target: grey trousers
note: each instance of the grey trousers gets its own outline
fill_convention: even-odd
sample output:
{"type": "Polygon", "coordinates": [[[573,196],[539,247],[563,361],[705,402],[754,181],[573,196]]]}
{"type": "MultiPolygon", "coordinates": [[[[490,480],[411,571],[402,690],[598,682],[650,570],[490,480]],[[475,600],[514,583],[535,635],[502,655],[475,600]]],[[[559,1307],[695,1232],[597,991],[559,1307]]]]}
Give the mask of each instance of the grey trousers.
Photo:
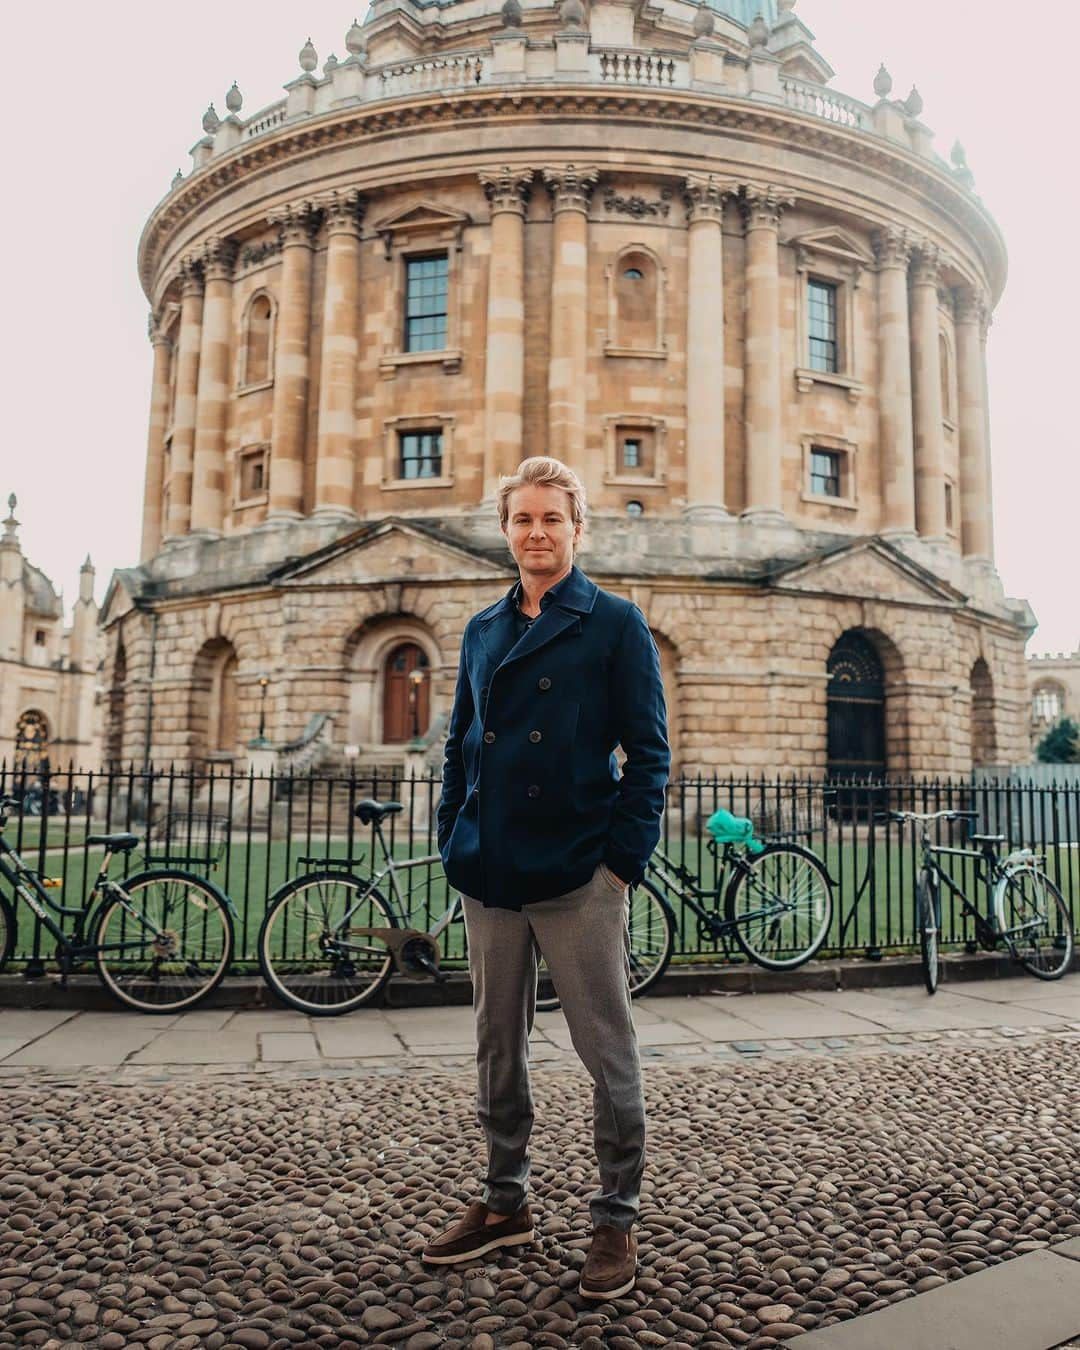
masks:
{"type": "Polygon", "coordinates": [[[610,1224],[629,1231],[637,1217],[645,1154],[645,1111],[638,1049],[629,993],[628,892],[601,863],[588,883],[562,896],[527,904],[519,911],[485,907],[472,897],[463,897],[477,1033],[477,1115],[487,1142],[488,1167],[482,1199],[494,1212],[513,1214],[527,1201],[530,1168],[529,1141],[535,1115],[528,1066],[528,1039],[534,1020],[538,952],[545,957],[558,993],[574,1047],[593,1080],[594,1139],[601,1185],[588,1201],[593,1225],[610,1224]]]}

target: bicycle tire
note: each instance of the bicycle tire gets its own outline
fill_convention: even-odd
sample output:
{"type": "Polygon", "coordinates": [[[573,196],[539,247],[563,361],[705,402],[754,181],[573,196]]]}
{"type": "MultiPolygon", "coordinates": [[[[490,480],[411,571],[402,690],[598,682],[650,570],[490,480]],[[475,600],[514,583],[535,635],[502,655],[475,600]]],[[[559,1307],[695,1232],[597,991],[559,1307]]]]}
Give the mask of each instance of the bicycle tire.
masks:
{"type": "MultiPolygon", "coordinates": [[[[831,879],[823,862],[814,852],[796,844],[778,843],[769,845],[756,855],[746,854],[748,870],[738,869],[732,878],[725,894],[725,913],[738,944],[748,958],[767,969],[780,971],[794,969],[810,960],[826,941],[832,922],[834,907],[831,879]],[[820,890],[815,896],[807,895],[806,899],[813,907],[813,913],[803,941],[793,951],[791,955],[782,959],[763,950],[764,943],[754,943],[749,933],[750,923],[739,918],[738,909],[742,893],[753,884],[759,889],[771,884],[758,878],[758,873],[766,875],[766,868],[780,873],[779,860],[783,857],[790,859],[789,869],[797,863],[811,874],[813,881],[808,878],[797,883],[799,887],[816,883],[820,890]]],[[[790,870],[787,880],[781,878],[785,885],[790,884],[792,874],[790,870]]],[[[794,937],[798,936],[799,929],[796,923],[794,937]]]]}
{"type": "MultiPolygon", "coordinates": [[[[666,971],[673,953],[675,929],[674,913],[665,898],[653,884],[643,879],[630,893],[627,921],[629,935],[628,980],[631,999],[640,997],[656,984],[666,971]],[[649,899],[642,901],[638,898],[639,892],[645,892],[649,899]]],[[[546,965],[541,958],[538,968],[537,996],[535,1006],[537,1011],[555,1011],[561,1006],[551,975],[546,973],[546,965]]]]}
{"type": "Polygon", "coordinates": [[[158,953],[160,964],[153,955],[148,966],[141,959],[118,960],[115,971],[111,962],[110,943],[119,941],[129,948],[136,933],[134,922],[119,899],[106,894],[89,926],[93,934],[94,960],[99,980],[116,1000],[135,1010],[148,1013],[172,1013],[196,1006],[216,989],[227,973],[234,949],[233,920],[226,897],[206,878],[175,868],[164,868],[140,873],[124,881],[120,887],[126,899],[137,907],[152,904],[162,909],[160,920],[153,912],[148,920],[161,937],[168,934],[180,948],[158,953]],[[165,894],[151,902],[150,887],[166,886],[165,894]],[[169,910],[181,905],[179,924],[169,910]],[[114,919],[119,929],[115,935],[107,931],[114,919]]]}
{"type": "Polygon", "coordinates": [[[365,892],[360,909],[351,918],[354,927],[401,927],[381,892],[362,879],[347,873],[328,870],[297,877],[277,890],[270,900],[257,938],[259,966],[268,985],[283,1003],[310,1016],[339,1016],[373,1001],[391,977],[395,964],[389,948],[377,956],[361,988],[355,962],[323,945],[334,940],[332,904],[345,916],[359,891],[365,892]],[[321,888],[321,914],[307,907],[311,899],[304,894],[321,888]],[[318,960],[311,949],[318,943],[318,960]],[[310,923],[313,919],[319,927],[316,933],[310,923]]]}
{"type": "Polygon", "coordinates": [[[921,961],[925,986],[929,994],[934,994],[940,981],[940,957],[939,946],[940,924],[940,901],[932,884],[929,871],[924,868],[920,873],[917,891],[917,916],[919,928],[921,961]]]}
{"type": "Polygon", "coordinates": [[[0,971],[2,971],[13,954],[16,937],[16,927],[17,923],[15,909],[6,896],[0,894],[0,971]]]}
{"type": "MultiPolygon", "coordinates": [[[[1071,914],[1059,889],[1042,870],[1036,867],[1023,867],[1003,877],[995,886],[994,907],[999,931],[1014,957],[1026,971],[1037,978],[1049,981],[1061,978],[1071,966],[1074,949],[1074,933],[1071,914]],[[1053,965],[1041,964],[1034,955],[1025,955],[1017,943],[1007,936],[1008,929],[1015,926],[1006,910],[1007,896],[1015,895],[1018,883],[1027,878],[1037,879],[1038,887],[1044,888],[1057,917],[1058,933],[1053,932],[1053,920],[1048,912],[1046,923],[1046,932],[1052,944],[1040,950],[1054,954],[1053,965]]],[[[1038,902],[1037,895],[1031,897],[1024,895],[1019,902],[1026,908],[1038,902]]]]}

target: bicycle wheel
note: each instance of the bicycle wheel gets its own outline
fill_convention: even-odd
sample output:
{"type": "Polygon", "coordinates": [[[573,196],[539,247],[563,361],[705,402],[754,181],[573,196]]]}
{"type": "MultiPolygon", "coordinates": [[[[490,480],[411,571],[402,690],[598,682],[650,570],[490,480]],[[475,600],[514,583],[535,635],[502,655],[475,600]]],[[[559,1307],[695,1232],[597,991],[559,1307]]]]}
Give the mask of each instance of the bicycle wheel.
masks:
{"type": "Polygon", "coordinates": [[[16,934],[16,920],[14,908],[4,895],[0,895],[0,971],[4,968],[14,949],[16,934]]]}
{"type": "Polygon", "coordinates": [[[793,844],[773,844],[756,855],[747,854],[729,884],[725,898],[727,919],[732,925],[737,942],[748,957],[765,968],[775,970],[793,969],[814,957],[829,933],[833,912],[832,886],[825,865],[810,851],[793,844]]]}
{"type": "Polygon", "coordinates": [[[281,1001],[311,1016],[339,1015],[372,1001],[391,975],[394,964],[389,944],[376,934],[357,932],[361,929],[387,929],[399,926],[382,895],[365,881],[336,871],[302,876],[282,887],[271,900],[258,935],[258,957],[264,978],[281,1001]]]}
{"type": "Polygon", "coordinates": [[[1061,977],[1070,968],[1074,947],[1073,925],[1067,904],[1058,889],[1043,872],[1034,867],[1020,869],[1003,877],[995,887],[994,904],[999,930],[1014,956],[1028,972],[1040,979],[1053,980],[1061,977]]]}
{"type": "Polygon", "coordinates": [[[940,898],[927,869],[923,869],[920,874],[917,892],[917,919],[920,937],[920,949],[924,980],[928,993],[933,994],[939,985],[940,968],[938,940],[940,929],[940,898]]]}
{"type": "MultiPolygon", "coordinates": [[[[659,891],[647,881],[641,881],[637,887],[630,890],[627,918],[629,977],[629,989],[632,998],[642,995],[661,978],[670,961],[674,944],[675,922],[671,909],[659,891]]],[[[559,997],[546,962],[541,958],[539,962],[536,1011],[551,1011],[559,1008],[559,997]]]]}
{"type": "Polygon", "coordinates": [[[220,892],[206,880],[178,869],[161,869],[131,877],[119,887],[120,893],[105,896],[93,927],[94,957],[99,979],[115,998],[138,1011],[157,1013],[175,1012],[194,1006],[214,991],[226,974],[233,951],[233,925],[228,906],[220,892]]]}

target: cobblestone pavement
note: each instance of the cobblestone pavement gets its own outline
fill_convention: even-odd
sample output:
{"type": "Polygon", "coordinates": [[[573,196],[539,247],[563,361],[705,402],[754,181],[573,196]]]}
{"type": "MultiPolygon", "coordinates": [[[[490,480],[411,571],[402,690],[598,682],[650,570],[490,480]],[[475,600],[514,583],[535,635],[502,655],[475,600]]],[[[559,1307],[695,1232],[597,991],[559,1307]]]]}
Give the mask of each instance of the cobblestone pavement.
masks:
{"type": "Polygon", "coordinates": [[[879,1043],[852,1050],[821,1045],[751,1053],[674,1043],[645,1058],[650,1157],[641,1213],[639,1283],[628,1297],[597,1306],[580,1300],[575,1285],[589,1242],[587,1198],[595,1185],[588,1078],[563,1056],[534,1068],[533,1201],[538,1223],[535,1245],[461,1267],[424,1267],[417,1257],[427,1238],[478,1193],[482,1142],[475,1118],[473,1066],[419,1059],[305,1071],[271,1062],[254,1071],[7,1069],[0,1085],[0,1345],[164,1350],[398,1344],[409,1350],[543,1346],[634,1347],[742,1346],[763,1350],[1080,1234],[1079,1046],[1074,1030],[1027,1034],[879,1043]]]}

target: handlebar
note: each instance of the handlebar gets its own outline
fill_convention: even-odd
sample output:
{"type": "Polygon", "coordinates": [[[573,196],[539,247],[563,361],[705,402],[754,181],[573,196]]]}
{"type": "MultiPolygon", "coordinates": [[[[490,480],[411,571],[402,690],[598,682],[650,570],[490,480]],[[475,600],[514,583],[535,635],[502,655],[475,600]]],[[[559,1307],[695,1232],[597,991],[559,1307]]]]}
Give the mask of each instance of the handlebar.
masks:
{"type": "Polygon", "coordinates": [[[923,813],[908,811],[887,811],[874,813],[874,819],[878,821],[891,821],[899,823],[905,823],[911,821],[929,821],[941,819],[953,820],[958,819],[977,820],[980,812],[972,810],[945,809],[937,812],[923,813]]]}

